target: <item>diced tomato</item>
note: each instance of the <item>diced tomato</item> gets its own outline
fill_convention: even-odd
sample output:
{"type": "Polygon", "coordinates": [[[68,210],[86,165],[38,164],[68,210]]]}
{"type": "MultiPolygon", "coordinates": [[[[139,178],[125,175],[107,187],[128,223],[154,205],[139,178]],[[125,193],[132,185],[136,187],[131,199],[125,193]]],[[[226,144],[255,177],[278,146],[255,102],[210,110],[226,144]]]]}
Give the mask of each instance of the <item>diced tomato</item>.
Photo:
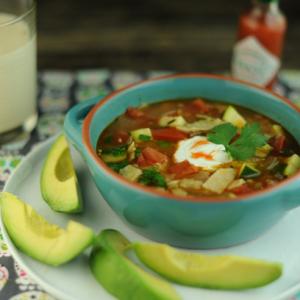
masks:
{"type": "Polygon", "coordinates": [[[185,106],[183,110],[183,116],[190,122],[192,122],[196,120],[195,118],[197,114],[202,114],[207,115],[213,117],[220,117],[221,113],[218,107],[216,107],[208,103],[201,99],[197,99],[186,105],[185,106]]]}
{"type": "Polygon", "coordinates": [[[192,106],[198,110],[198,111],[202,113],[206,113],[209,112],[210,108],[208,104],[207,106],[207,102],[206,104],[202,99],[197,99],[192,102],[192,106]]]}
{"type": "Polygon", "coordinates": [[[232,192],[236,194],[237,195],[247,194],[248,193],[253,192],[253,188],[252,190],[246,183],[232,190],[232,192]]]}
{"type": "Polygon", "coordinates": [[[131,118],[136,119],[140,118],[145,116],[144,112],[139,109],[133,107],[129,107],[126,112],[126,115],[131,118]]]}
{"type": "Polygon", "coordinates": [[[168,116],[177,116],[181,114],[177,112],[179,111],[178,110],[175,110],[170,112],[169,111],[168,116]]]}
{"type": "Polygon", "coordinates": [[[118,144],[124,144],[128,141],[129,137],[129,133],[123,130],[121,130],[117,132],[113,137],[113,141],[118,144]]]}
{"type": "Polygon", "coordinates": [[[137,160],[137,164],[141,167],[145,167],[149,166],[149,165],[146,160],[143,154],[142,153],[138,156],[137,160]]]}
{"type": "Polygon", "coordinates": [[[276,153],[280,153],[285,148],[286,144],[286,136],[282,135],[274,137],[269,141],[269,142],[272,147],[275,148],[272,150],[276,153]]]}
{"type": "Polygon", "coordinates": [[[147,161],[155,163],[160,163],[168,161],[168,157],[164,154],[155,149],[150,147],[147,147],[143,149],[142,153],[147,161]]]}
{"type": "Polygon", "coordinates": [[[175,174],[175,178],[178,179],[186,177],[197,173],[198,172],[198,168],[197,167],[192,165],[187,161],[186,160],[180,163],[177,163],[169,167],[168,172],[174,174],[175,174]]]}
{"type": "Polygon", "coordinates": [[[173,142],[176,142],[187,138],[188,136],[187,134],[174,128],[161,128],[157,129],[152,129],[152,135],[155,141],[156,140],[161,140],[173,142]]]}
{"type": "Polygon", "coordinates": [[[168,157],[164,154],[160,152],[155,149],[150,147],[147,147],[143,149],[137,160],[138,165],[142,167],[144,167],[152,165],[156,163],[164,163],[168,161],[168,157]]]}
{"type": "Polygon", "coordinates": [[[220,111],[217,107],[210,107],[209,111],[208,112],[209,116],[217,118],[217,117],[221,117],[222,113],[220,111]]]}

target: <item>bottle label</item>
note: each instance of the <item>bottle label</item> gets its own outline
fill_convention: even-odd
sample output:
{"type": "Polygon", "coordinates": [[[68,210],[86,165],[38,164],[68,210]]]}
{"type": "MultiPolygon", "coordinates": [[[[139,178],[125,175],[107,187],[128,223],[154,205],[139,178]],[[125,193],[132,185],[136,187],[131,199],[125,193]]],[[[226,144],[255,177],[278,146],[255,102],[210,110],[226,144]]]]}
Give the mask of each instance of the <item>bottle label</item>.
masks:
{"type": "Polygon", "coordinates": [[[236,78],[260,85],[266,86],[270,81],[274,78],[278,71],[280,66],[280,60],[266,49],[254,36],[250,36],[238,41],[233,50],[232,69],[232,76],[236,78]]]}

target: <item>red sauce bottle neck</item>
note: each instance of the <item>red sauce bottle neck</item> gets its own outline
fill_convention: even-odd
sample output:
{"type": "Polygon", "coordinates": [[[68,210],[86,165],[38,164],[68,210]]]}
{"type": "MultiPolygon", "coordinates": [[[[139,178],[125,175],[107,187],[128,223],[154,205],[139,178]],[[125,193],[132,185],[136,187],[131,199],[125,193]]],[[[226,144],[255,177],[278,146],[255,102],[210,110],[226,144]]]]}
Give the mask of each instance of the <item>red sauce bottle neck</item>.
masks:
{"type": "Polygon", "coordinates": [[[280,68],[280,60],[284,43],[284,38],[287,25],[286,19],[279,7],[279,0],[254,0],[250,9],[240,15],[238,33],[238,40],[245,40],[252,37],[251,43],[240,47],[238,50],[235,50],[235,58],[233,62],[233,72],[234,76],[246,80],[249,72],[253,75],[250,76],[256,76],[257,80],[252,82],[264,82],[263,85],[268,86],[272,86],[276,74],[272,75],[280,68]],[[262,73],[267,69],[270,75],[265,75],[264,79],[258,75],[257,76],[253,73],[258,72],[262,73]],[[258,71],[262,65],[259,61],[258,57],[266,62],[266,67],[262,70],[258,71]],[[261,45],[269,54],[268,58],[263,52],[260,47],[255,45],[261,45]]]}
{"type": "Polygon", "coordinates": [[[286,20],[280,9],[277,1],[272,1],[254,0],[251,8],[243,14],[241,15],[240,20],[239,28],[238,39],[242,39],[247,36],[252,35],[257,37],[260,41],[270,52],[279,57],[281,56],[282,49],[284,40],[284,36],[286,29],[286,20]]]}
{"type": "Polygon", "coordinates": [[[259,0],[253,0],[251,9],[246,12],[254,18],[282,18],[283,15],[279,7],[279,5],[278,1],[271,1],[267,2],[259,0]]]}

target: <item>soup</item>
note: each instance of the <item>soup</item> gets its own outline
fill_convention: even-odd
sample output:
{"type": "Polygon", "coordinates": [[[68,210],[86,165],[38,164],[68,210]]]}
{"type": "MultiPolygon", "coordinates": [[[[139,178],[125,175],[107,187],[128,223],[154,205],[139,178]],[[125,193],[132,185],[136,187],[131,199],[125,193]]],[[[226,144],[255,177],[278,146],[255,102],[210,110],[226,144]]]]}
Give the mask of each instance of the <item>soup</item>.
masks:
{"type": "Polygon", "coordinates": [[[262,115],[242,107],[216,102],[211,102],[200,99],[166,101],[136,108],[130,107],[107,127],[100,136],[97,145],[97,154],[109,167],[129,181],[181,196],[204,197],[224,197],[230,199],[273,186],[296,173],[300,168],[299,146],[293,137],[274,121],[262,115]]]}

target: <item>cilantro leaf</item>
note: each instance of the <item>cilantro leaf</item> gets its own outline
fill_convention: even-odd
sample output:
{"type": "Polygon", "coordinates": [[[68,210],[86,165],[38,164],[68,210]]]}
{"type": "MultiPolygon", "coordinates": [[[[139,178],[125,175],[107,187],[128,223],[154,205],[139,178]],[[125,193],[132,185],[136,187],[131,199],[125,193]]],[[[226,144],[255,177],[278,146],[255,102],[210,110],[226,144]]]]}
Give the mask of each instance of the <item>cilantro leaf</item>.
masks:
{"type": "Polygon", "coordinates": [[[128,146],[124,145],[123,146],[111,148],[106,148],[102,150],[102,154],[110,154],[114,156],[119,156],[124,155],[127,151],[127,147],[128,146]]]}
{"type": "Polygon", "coordinates": [[[150,141],[151,140],[151,136],[143,134],[140,134],[138,137],[139,140],[142,141],[150,141]]]}
{"type": "Polygon", "coordinates": [[[113,163],[107,163],[108,166],[116,172],[118,172],[129,164],[128,160],[124,160],[124,161],[113,163]]]}
{"type": "Polygon", "coordinates": [[[237,128],[233,125],[230,123],[226,123],[217,126],[212,129],[212,132],[207,135],[208,140],[216,144],[222,144],[227,148],[230,142],[237,132],[237,128]]]}
{"type": "Polygon", "coordinates": [[[166,187],[166,182],[164,178],[157,170],[153,168],[148,168],[150,169],[144,169],[142,174],[139,178],[138,180],[139,182],[149,186],[166,187]]]}
{"type": "Polygon", "coordinates": [[[167,148],[171,146],[173,144],[171,142],[165,141],[157,141],[157,144],[162,148],[167,148]]]}
{"type": "Polygon", "coordinates": [[[246,124],[243,129],[241,133],[240,139],[244,139],[249,141],[247,142],[250,142],[256,146],[254,147],[260,147],[266,144],[267,140],[266,136],[262,134],[261,129],[261,127],[259,123],[254,123],[252,124],[246,124]]]}
{"type": "Polygon", "coordinates": [[[135,156],[136,158],[140,156],[142,151],[140,148],[136,148],[135,152],[135,156]]]}
{"type": "Polygon", "coordinates": [[[262,134],[260,126],[258,123],[246,124],[241,131],[240,135],[234,142],[230,143],[232,139],[236,136],[237,132],[237,128],[230,123],[226,123],[217,126],[213,128],[211,133],[207,135],[208,140],[216,144],[223,144],[225,147],[227,152],[229,152],[233,159],[240,160],[246,160],[254,156],[257,148],[265,145],[267,141],[266,137],[262,134]]]}
{"type": "Polygon", "coordinates": [[[240,137],[230,145],[229,144],[228,150],[234,159],[241,160],[246,160],[254,156],[257,148],[262,146],[265,145],[267,140],[265,136],[261,133],[261,129],[259,124],[258,123],[255,123],[251,124],[246,124],[242,129],[240,137]]]}
{"type": "Polygon", "coordinates": [[[248,147],[248,145],[239,144],[237,145],[228,147],[228,151],[233,159],[240,160],[246,160],[254,156],[255,152],[255,148],[251,147],[248,147]]]}

